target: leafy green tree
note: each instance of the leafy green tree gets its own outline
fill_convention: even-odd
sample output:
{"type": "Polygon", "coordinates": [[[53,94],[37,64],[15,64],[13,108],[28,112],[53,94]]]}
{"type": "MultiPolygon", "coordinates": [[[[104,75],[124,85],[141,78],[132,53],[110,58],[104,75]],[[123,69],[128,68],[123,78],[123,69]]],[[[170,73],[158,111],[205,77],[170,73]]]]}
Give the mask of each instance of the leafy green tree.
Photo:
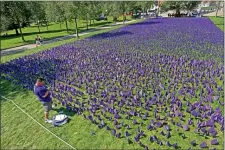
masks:
{"type": "Polygon", "coordinates": [[[8,31],[7,30],[10,25],[10,21],[11,22],[9,18],[8,19],[5,15],[1,15],[1,22],[0,26],[1,24],[0,32],[8,31]]]}
{"type": "Polygon", "coordinates": [[[184,1],[183,8],[183,9],[189,11],[189,12],[196,8],[197,8],[200,3],[199,1],[186,1],[185,3],[184,1]]]}
{"type": "Polygon", "coordinates": [[[176,10],[176,16],[180,17],[181,16],[180,13],[181,10],[186,10],[190,11],[196,8],[200,2],[198,1],[166,1],[162,3],[161,8],[164,11],[172,10],[176,10]]]}
{"type": "Polygon", "coordinates": [[[80,13],[79,17],[80,19],[85,20],[86,27],[87,31],[89,26],[88,24],[88,21],[90,17],[90,12],[89,11],[90,7],[89,9],[90,2],[85,1],[81,1],[80,4],[79,15],[80,13]]]}
{"type": "Polygon", "coordinates": [[[117,21],[118,16],[120,16],[121,12],[120,8],[119,3],[118,1],[114,1],[112,2],[105,2],[104,5],[104,9],[108,10],[106,12],[106,13],[108,16],[112,16],[113,18],[114,23],[116,21],[117,21]]]}
{"type": "Polygon", "coordinates": [[[80,1],[72,1],[74,2],[69,2],[69,9],[68,9],[70,13],[69,17],[71,21],[73,19],[74,19],[75,25],[75,32],[77,37],[79,38],[78,29],[78,25],[77,21],[79,16],[80,16],[80,9],[82,9],[80,3],[80,1]]]}
{"type": "Polygon", "coordinates": [[[151,8],[153,4],[153,1],[139,1],[136,3],[136,7],[137,6],[142,9],[142,13],[147,13],[147,10],[151,8]]]}
{"type": "Polygon", "coordinates": [[[38,27],[39,34],[41,32],[40,29],[40,23],[41,25],[44,21],[46,23],[47,31],[48,29],[48,25],[46,15],[44,3],[45,4],[44,2],[39,2],[35,1],[30,3],[30,7],[32,14],[32,19],[37,23],[38,27]]]}
{"type": "Polygon", "coordinates": [[[94,1],[90,1],[88,6],[89,10],[90,24],[91,26],[91,20],[93,20],[93,24],[94,24],[94,20],[100,16],[100,14],[102,14],[104,10],[103,11],[102,2],[94,1]]]}
{"type": "Polygon", "coordinates": [[[46,6],[46,14],[48,19],[52,21],[60,22],[60,29],[61,27],[61,23],[64,22],[65,22],[66,26],[67,33],[69,31],[68,28],[68,19],[70,15],[69,6],[70,8],[69,4],[71,3],[67,2],[62,2],[64,1],[58,2],[58,1],[56,2],[48,2],[46,6]]]}
{"type": "Polygon", "coordinates": [[[11,23],[12,24],[18,25],[18,26],[22,40],[25,41],[24,36],[22,30],[22,24],[28,22],[30,18],[32,13],[31,12],[29,8],[29,2],[17,1],[4,1],[6,2],[1,2],[1,16],[2,14],[5,18],[9,18],[9,20],[11,23]]]}

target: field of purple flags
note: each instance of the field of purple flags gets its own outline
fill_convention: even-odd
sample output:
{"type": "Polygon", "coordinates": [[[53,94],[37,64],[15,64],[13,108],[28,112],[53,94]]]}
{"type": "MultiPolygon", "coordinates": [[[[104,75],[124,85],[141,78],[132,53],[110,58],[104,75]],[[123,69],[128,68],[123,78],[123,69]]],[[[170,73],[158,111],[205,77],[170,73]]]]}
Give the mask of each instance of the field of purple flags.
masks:
{"type": "Polygon", "coordinates": [[[111,133],[111,135],[125,141],[130,144],[139,144],[141,148],[147,149],[172,148],[188,148],[192,149],[207,148],[223,149],[224,141],[223,135],[224,127],[224,65],[223,61],[224,55],[224,33],[218,28],[207,18],[172,18],[168,19],[162,18],[160,19],[151,19],[138,23],[126,26],[113,31],[93,36],[89,38],[17,59],[1,65],[2,78],[10,81],[27,89],[32,90],[37,77],[43,77],[52,88],[52,95],[54,102],[66,107],[70,111],[74,111],[77,115],[81,115],[103,130],[111,133]]]}

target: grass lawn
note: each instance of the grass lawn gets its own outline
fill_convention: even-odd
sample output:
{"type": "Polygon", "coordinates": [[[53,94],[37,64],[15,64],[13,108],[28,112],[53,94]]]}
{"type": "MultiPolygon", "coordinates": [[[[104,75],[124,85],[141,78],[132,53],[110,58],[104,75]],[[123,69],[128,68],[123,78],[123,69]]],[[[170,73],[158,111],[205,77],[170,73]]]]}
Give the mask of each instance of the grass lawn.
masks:
{"type": "MultiPolygon", "coordinates": [[[[33,92],[14,85],[10,82],[0,78],[1,84],[0,90],[2,95],[12,100],[33,117],[40,122],[51,131],[73,146],[78,149],[140,149],[140,147],[137,143],[128,144],[124,134],[122,139],[118,139],[111,134],[111,132],[104,129],[100,129],[82,116],[76,115],[71,112],[67,111],[59,105],[56,107],[57,111],[51,111],[50,116],[51,117],[59,111],[64,110],[67,115],[71,118],[70,122],[61,127],[53,127],[49,124],[45,124],[43,118],[44,116],[41,104],[33,93],[33,92]],[[93,131],[96,135],[91,135],[93,131]]],[[[12,104],[12,103],[1,98],[1,113],[2,117],[1,124],[1,145],[2,149],[69,149],[69,147],[43,129],[24,114],[12,104]]],[[[176,126],[171,125],[171,137],[169,140],[171,144],[178,142],[180,147],[184,149],[188,149],[190,144],[189,142],[193,139],[197,139],[196,142],[199,143],[205,140],[211,149],[210,141],[213,139],[209,136],[200,136],[191,132],[184,132],[187,138],[183,139],[182,136],[182,130],[176,131],[176,126]]],[[[64,41],[58,42],[41,47],[36,48],[20,53],[1,57],[3,63],[14,59],[41,51],[70,42],[77,40],[76,38],[64,41]]],[[[150,143],[145,137],[145,142],[143,139],[143,144],[148,145],[149,148],[162,149],[167,149],[170,148],[164,145],[160,147],[157,143],[150,143]]],[[[223,138],[224,134],[220,131],[217,136],[220,145],[212,146],[221,150],[224,143],[223,138]]],[[[160,139],[166,141],[165,135],[163,136],[158,133],[165,129],[159,128],[151,133],[147,132],[147,138],[153,133],[159,135],[160,139]]],[[[84,36],[79,39],[82,39],[88,37],[94,34],[112,30],[122,26],[117,26],[110,29],[101,30],[84,36]]],[[[137,129],[138,125],[136,125],[129,131],[132,135],[132,141],[137,129]]],[[[146,120],[142,128],[146,131],[149,120],[146,120]]],[[[214,102],[212,107],[216,108],[219,104],[214,102]]],[[[196,101],[196,97],[190,100],[192,102],[196,101]]],[[[218,86],[224,85],[219,81],[218,86]]],[[[154,112],[150,112],[150,116],[152,116],[154,112]]],[[[199,144],[197,146],[191,148],[199,148],[199,144]]],[[[186,110],[186,105],[182,108],[186,110]]],[[[191,130],[195,129],[191,126],[190,126],[191,130]]],[[[84,98],[88,98],[86,94],[84,98]]],[[[179,120],[177,117],[175,121],[179,120]]],[[[184,115],[187,115],[186,111],[184,115]]],[[[196,120],[194,120],[194,121],[196,125],[196,120]]],[[[171,146],[170,149],[174,149],[171,146]]]]}
{"type": "MultiPolygon", "coordinates": [[[[62,23],[61,28],[59,23],[50,23],[47,31],[47,27],[43,26],[40,27],[40,34],[37,25],[31,25],[33,26],[23,28],[22,31],[24,34],[25,42],[23,42],[20,35],[15,35],[15,30],[11,30],[7,32],[8,36],[2,36],[6,33],[5,32],[1,33],[1,38],[0,36],[1,44],[1,49],[4,49],[2,50],[9,48],[23,45],[28,44],[35,43],[35,39],[37,34],[39,34],[43,39],[44,40],[48,40],[54,38],[72,34],[75,34],[75,25],[74,21],[70,21],[72,22],[68,22],[68,27],[69,31],[67,33],[65,22],[62,23]]],[[[91,29],[96,28],[101,26],[104,25],[108,24],[108,22],[106,21],[95,21],[95,24],[93,24],[88,28],[91,29]]],[[[86,22],[85,24],[83,20],[78,20],[78,24],[79,32],[85,31],[86,29],[86,22]]],[[[112,17],[109,17],[109,23],[113,23],[112,22],[112,17]]],[[[131,18],[129,15],[126,19],[131,20],[131,18]]],[[[122,17],[119,17],[118,20],[121,21],[122,21],[122,17]]]]}
{"type": "Polygon", "coordinates": [[[218,17],[212,16],[214,17],[209,17],[212,22],[223,31],[224,31],[224,17],[218,17]]]}

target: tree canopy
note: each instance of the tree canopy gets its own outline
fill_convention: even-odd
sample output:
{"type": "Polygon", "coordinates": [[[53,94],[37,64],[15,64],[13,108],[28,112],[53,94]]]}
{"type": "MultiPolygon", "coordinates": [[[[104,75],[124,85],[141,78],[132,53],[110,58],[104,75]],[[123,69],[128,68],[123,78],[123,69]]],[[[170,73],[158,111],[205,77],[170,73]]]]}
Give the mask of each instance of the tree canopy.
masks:
{"type": "Polygon", "coordinates": [[[5,1],[1,3],[0,9],[1,15],[1,31],[7,31],[5,30],[15,29],[17,35],[21,35],[23,41],[25,41],[22,30],[23,27],[31,23],[36,23],[38,32],[41,32],[40,28],[44,23],[48,29],[48,22],[56,22],[60,23],[60,29],[61,27],[61,23],[65,21],[67,32],[68,28],[67,21],[75,21],[75,25],[74,29],[76,30],[78,37],[77,19],[85,20],[87,30],[90,23],[94,24],[94,20],[102,14],[106,16],[112,16],[115,22],[119,16],[123,15],[123,21],[127,20],[126,19],[126,14],[130,12],[135,12],[135,13],[139,11],[143,12],[147,12],[147,10],[151,8],[153,2],[149,1],[145,2],[125,1],[109,1],[111,2],[103,1],[102,2],[96,1],[58,1],[54,2],[48,1],[36,1],[32,2],[26,1],[5,1]]]}
{"type": "Polygon", "coordinates": [[[162,11],[175,10],[178,17],[180,16],[180,12],[181,10],[185,10],[190,11],[198,7],[198,4],[200,4],[200,1],[166,1],[162,3],[161,8],[162,11]]]}

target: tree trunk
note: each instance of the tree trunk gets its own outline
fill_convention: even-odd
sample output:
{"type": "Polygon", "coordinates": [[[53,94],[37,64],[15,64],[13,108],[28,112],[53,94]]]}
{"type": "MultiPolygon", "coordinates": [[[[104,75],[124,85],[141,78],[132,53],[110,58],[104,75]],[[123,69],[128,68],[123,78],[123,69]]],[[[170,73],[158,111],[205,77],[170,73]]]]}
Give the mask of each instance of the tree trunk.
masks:
{"type": "Polygon", "coordinates": [[[117,17],[114,16],[113,19],[114,23],[115,22],[117,21],[117,17]]]}
{"type": "Polygon", "coordinates": [[[125,13],[123,13],[123,24],[125,24],[125,13]]]}
{"type": "Polygon", "coordinates": [[[19,35],[18,29],[16,28],[15,27],[16,35],[19,35]]]}
{"type": "Polygon", "coordinates": [[[91,27],[91,18],[90,20],[90,24],[89,24],[91,27]]]}
{"type": "Polygon", "coordinates": [[[40,25],[38,21],[38,28],[40,34],[40,26],[39,25],[40,25]]]}
{"type": "Polygon", "coordinates": [[[177,10],[176,11],[175,17],[180,17],[180,10],[179,9],[177,10]]]}
{"type": "Polygon", "coordinates": [[[61,21],[60,24],[60,29],[62,29],[61,26],[61,21]]]}
{"type": "Polygon", "coordinates": [[[86,13],[86,28],[88,31],[88,17],[86,13]]]}
{"type": "Polygon", "coordinates": [[[216,16],[214,17],[217,17],[219,8],[217,8],[216,12],[216,16]]]}
{"type": "Polygon", "coordinates": [[[95,22],[93,18],[93,25],[95,25],[95,22]]]}
{"type": "Polygon", "coordinates": [[[22,40],[25,42],[25,41],[22,31],[21,26],[19,20],[17,20],[19,27],[20,32],[22,40]]]}
{"type": "Polygon", "coordinates": [[[68,28],[67,19],[65,21],[66,25],[66,29],[68,33],[68,28]]]}
{"type": "Polygon", "coordinates": [[[79,38],[78,30],[77,19],[75,16],[75,26],[76,36],[79,38]]]}
{"type": "Polygon", "coordinates": [[[46,24],[47,30],[48,32],[48,22],[46,20],[46,24]]]}
{"type": "Polygon", "coordinates": [[[220,10],[220,5],[221,1],[217,1],[219,2],[216,2],[216,6],[217,4],[216,9],[216,18],[217,16],[219,8],[220,10]]]}

